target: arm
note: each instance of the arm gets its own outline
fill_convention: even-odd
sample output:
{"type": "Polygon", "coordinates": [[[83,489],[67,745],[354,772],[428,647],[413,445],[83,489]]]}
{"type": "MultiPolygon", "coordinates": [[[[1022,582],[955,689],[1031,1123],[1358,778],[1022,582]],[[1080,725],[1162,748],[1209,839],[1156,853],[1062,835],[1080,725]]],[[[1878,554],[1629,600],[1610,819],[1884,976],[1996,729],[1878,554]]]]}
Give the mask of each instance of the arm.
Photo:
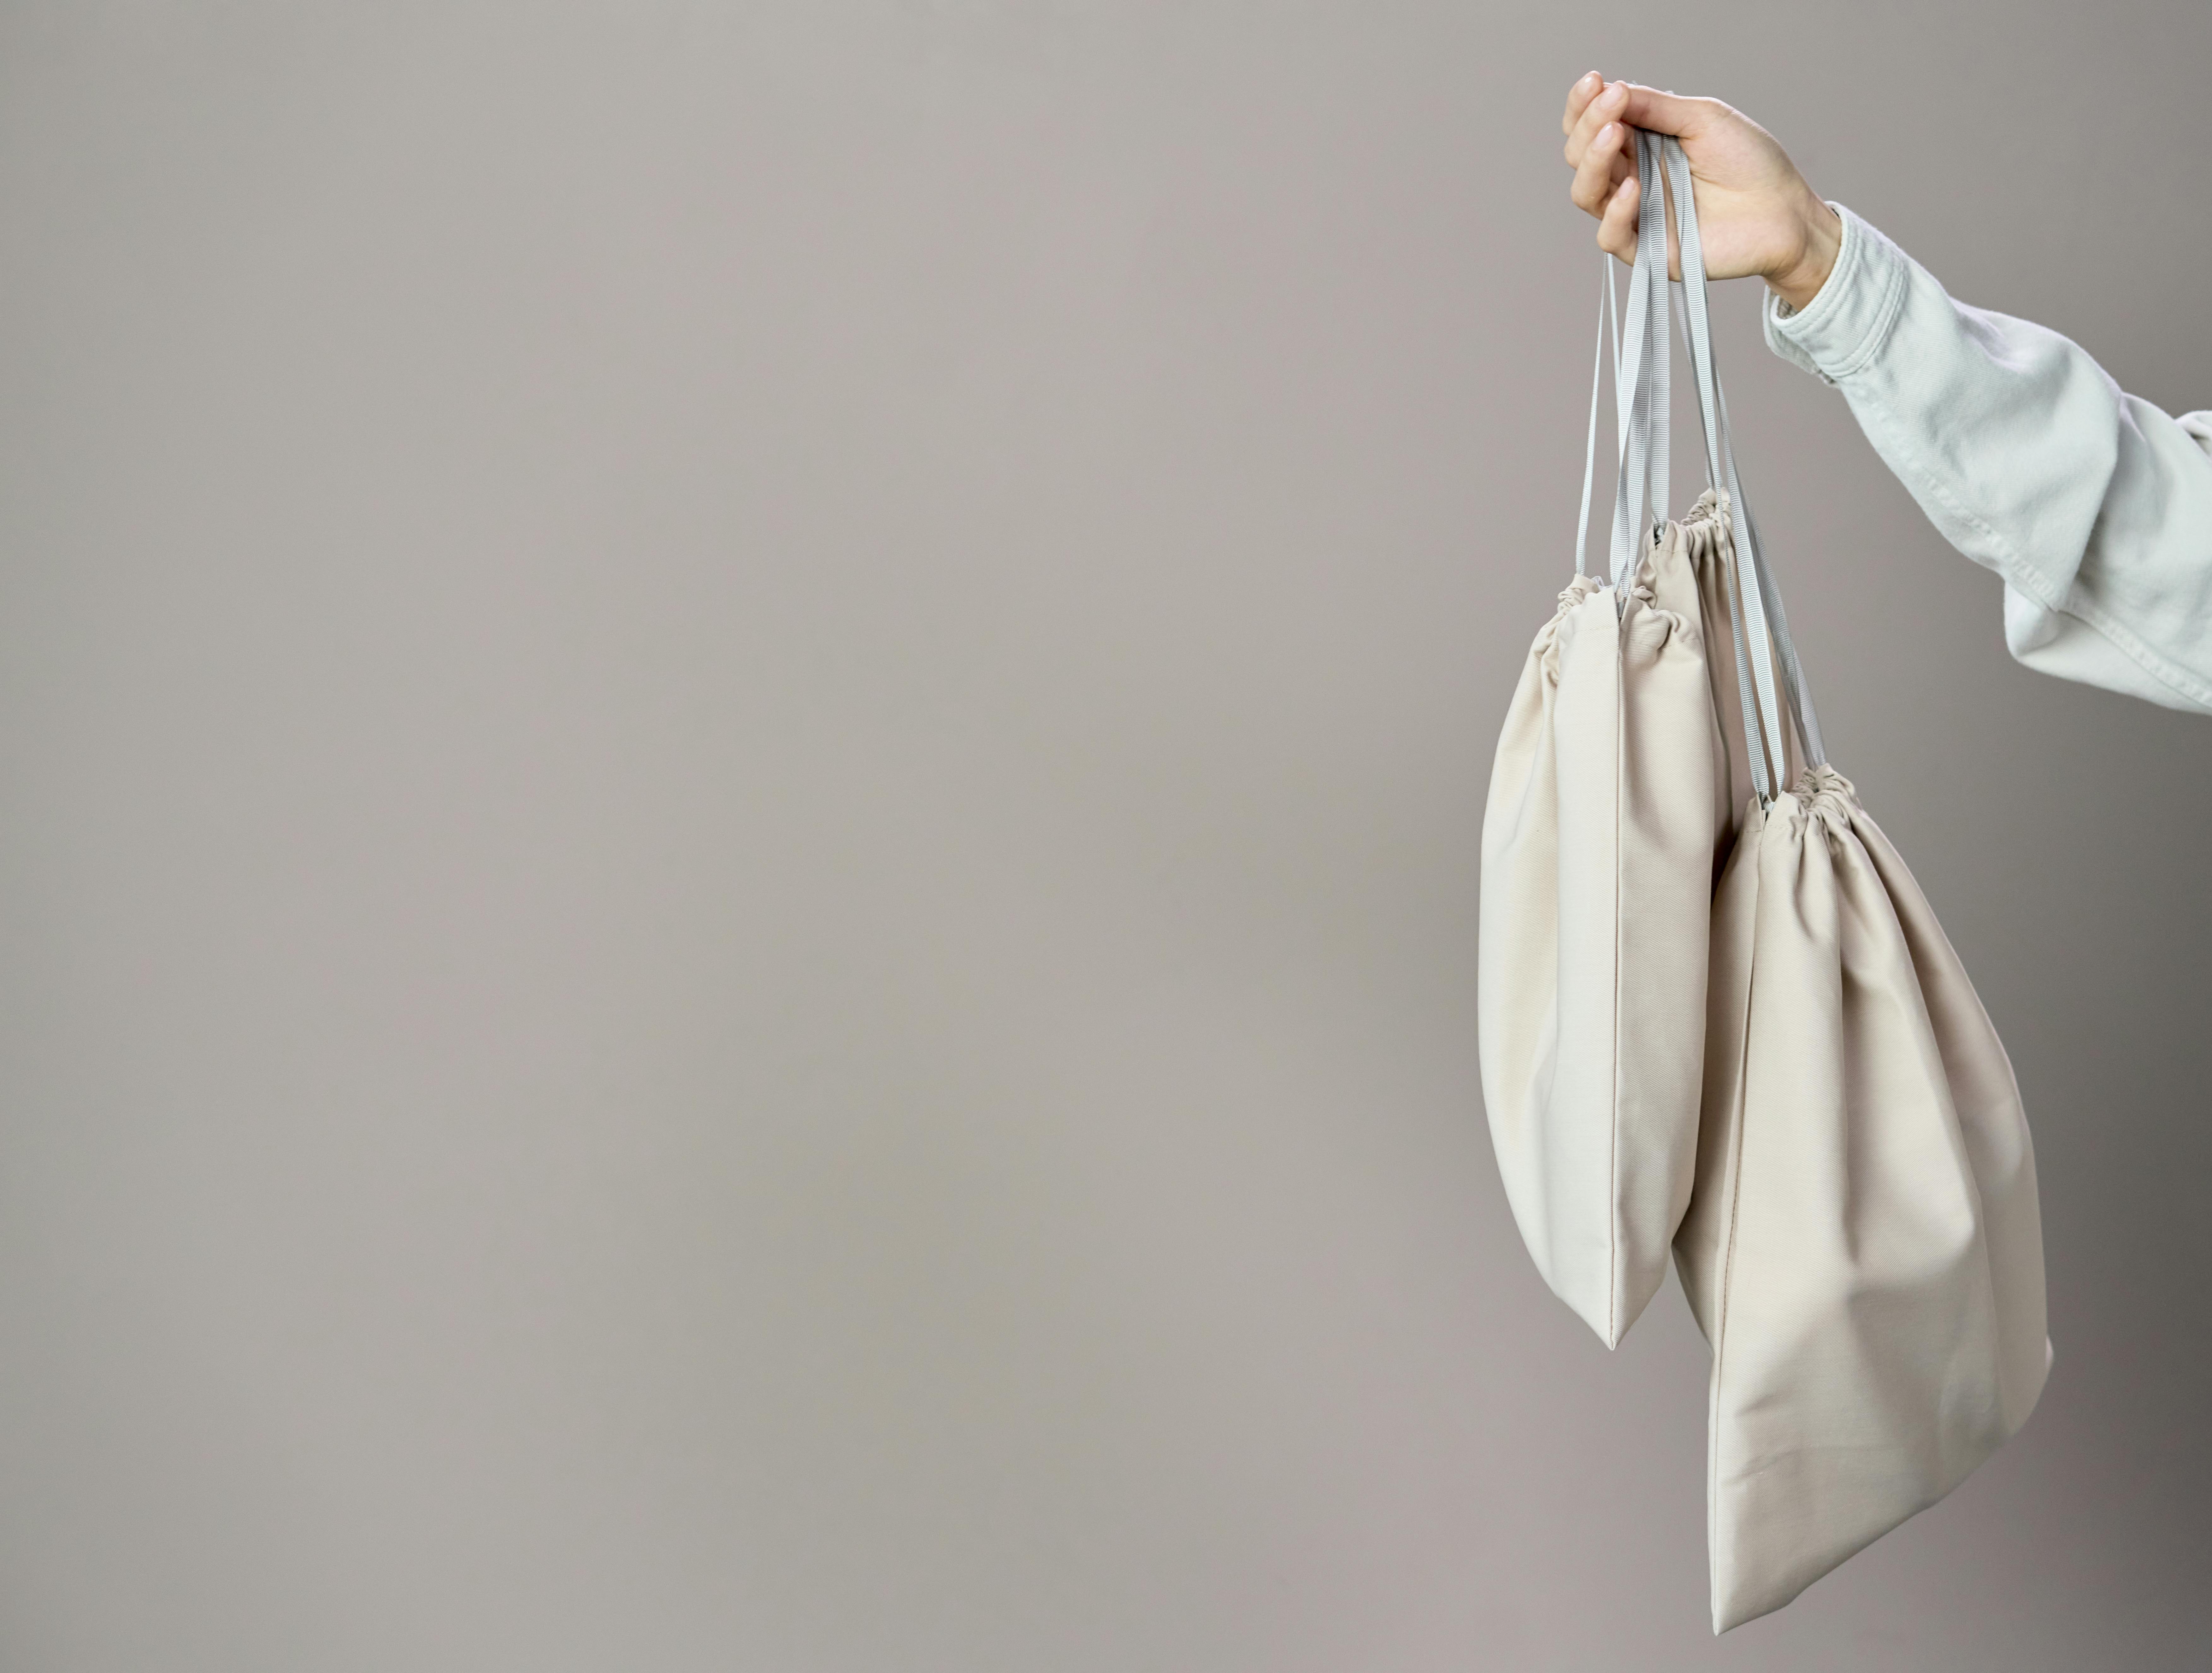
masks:
{"type": "Polygon", "coordinates": [[[2007,645],[2024,665],[2190,711],[2212,712],[2212,413],[2176,419],[2124,391],[2077,345],[2043,326],[1955,303],[1930,274],[1848,209],[1835,270],[1803,309],[1770,295],[1765,319],[1774,350],[1841,390],[1874,447],[1953,546],[2004,579],[2007,645]]]}
{"type": "Polygon", "coordinates": [[[1632,247],[1637,189],[1624,143],[1629,124],[1680,134],[1690,157],[1715,277],[1759,275],[1771,287],[1765,327],[1775,350],[1842,390],[1875,448],[1951,543],[2005,580],[2007,645],[2024,664],[2186,710],[2212,713],[2212,414],[2172,418],[2123,391],[2080,348],[2041,326],[1955,304],[1935,279],[1857,215],[1820,202],[1771,136],[1725,105],[1602,81],[1593,74],[1571,91],[1565,120],[1575,202],[1600,220],[1599,244],[1616,256],[1632,247]]]}

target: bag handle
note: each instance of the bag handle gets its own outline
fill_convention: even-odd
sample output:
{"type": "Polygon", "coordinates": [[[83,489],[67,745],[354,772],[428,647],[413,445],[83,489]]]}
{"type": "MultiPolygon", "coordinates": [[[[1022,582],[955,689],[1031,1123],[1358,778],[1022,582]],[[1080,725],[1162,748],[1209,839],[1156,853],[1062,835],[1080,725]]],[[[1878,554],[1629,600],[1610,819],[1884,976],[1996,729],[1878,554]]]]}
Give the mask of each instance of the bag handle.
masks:
{"type": "Polygon", "coordinates": [[[1605,258],[1577,533],[1576,573],[1583,573],[1607,314],[1613,317],[1617,476],[1610,567],[1612,584],[1619,592],[1632,583],[1644,528],[1663,526],[1668,512],[1669,293],[1677,296],[1698,393],[1708,486],[1726,492],[1738,561],[1729,598],[1747,745],[1755,786],[1763,803],[1779,792],[1785,757],[1784,727],[1794,724],[1808,764],[1825,765],[1826,755],[1810,693],[1735,463],[1725,399],[1712,351],[1705,267],[1690,168],[1677,138],[1638,130],[1636,136],[1641,195],[1637,250],[1626,311],[1620,308],[1611,258],[1605,258]],[[1684,280],[1671,285],[1667,277],[1666,193],[1662,173],[1674,191],[1684,280]]]}
{"type": "Polygon", "coordinates": [[[1698,394],[1709,485],[1725,490],[1731,510],[1731,531],[1737,537],[1735,585],[1728,594],[1747,749],[1755,790],[1762,803],[1771,800],[1786,762],[1771,660],[1765,652],[1769,639],[1763,591],[1747,555],[1752,544],[1740,529],[1741,487],[1718,411],[1718,378],[1713,358],[1702,243],[1686,157],[1674,137],[1638,130],[1638,142],[1642,177],[1656,185],[1662,163],[1674,197],[1684,299],[1684,320],[1698,394]]]}
{"type": "Polygon", "coordinates": [[[1787,623],[1786,614],[1737,470],[1725,402],[1712,353],[1701,239],[1698,227],[1693,183],[1686,156],[1676,137],[1639,131],[1639,162],[1643,178],[1656,181],[1662,163],[1674,191],[1683,276],[1684,315],[1707,452],[1709,480],[1724,487],[1730,504],[1732,531],[1741,559],[1735,567],[1741,615],[1734,592],[1729,597],[1741,700],[1756,789],[1764,803],[1784,787],[1778,783],[1784,761],[1783,712],[1776,688],[1782,687],[1808,765],[1826,765],[1826,754],[1808,687],[1787,623]],[[1745,678],[1747,637],[1754,651],[1749,679],[1745,678]]]}
{"type": "Polygon", "coordinates": [[[1615,406],[1622,461],[1616,488],[1610,559],[1611,580],[1616,591],[1624,592],[1632,583],[1640,558],[1647,501],[1656,502],[1658,517],[1664,518],[1668,425],[1667,385],[1669,343],[1664,200],[1654,209],[1648,193],[1640,207],[1637,253],[1630,282],[1626,332],[1616,376],[1615,406]]]}
{"type": "Polygon", "coordinates": [[[1649,500],[1662,524],[1667,517],[1668,355],[1664,207],[1651,205],[1652,194],[1643,207],[1624,319],[1614,284],[1612,258],[1602,258],[1606,277],[1600,300],[1599,340],[1595,349],[1575,563],[1575,573],[1584,573],[1595,468],[1595,451],[1607,312],[1613,314],[1617,473],[1609,566],[1612,585],[1620,591],[1632,584],[1649,500]]]}
{"type": "Polygon", "coordinates": [[[1598,303],[1598,340],[1594,355],[1593,372],[1574,569],[1577,576],[1585,573],[1589,518],[1591,506],[1601,373],[1607,340],[1607,321],[1609,312],[1612,318],[1611,338],[1617,383],[1620,361],[1620,326],[1619,305],[1613,277],[1614,263],[1608,258],[1604,260],[1604,275],[1598,303]]]}

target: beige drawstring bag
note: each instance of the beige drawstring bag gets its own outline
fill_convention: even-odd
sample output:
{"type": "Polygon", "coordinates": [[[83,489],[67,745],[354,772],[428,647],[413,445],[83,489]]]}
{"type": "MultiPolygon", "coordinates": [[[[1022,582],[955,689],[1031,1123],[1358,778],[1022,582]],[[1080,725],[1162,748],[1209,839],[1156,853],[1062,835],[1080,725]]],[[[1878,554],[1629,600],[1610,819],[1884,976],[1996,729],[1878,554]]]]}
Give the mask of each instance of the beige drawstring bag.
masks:
{"type": "Polygon", "coordinates": [[[1711,360],[1691,179],[1677,143],[1668,139],[1665,160],[1678,209],[1687,316],[1702,416],[1729,493],[1716,533],[1733,555],[1744,635],[1716,651],[1753,677],[1736,679],[1754,792],[1713,904],[1705,1085],[1693,1197],[1674,1247],[1691,1307],[1711,1344],[1708,1507],[1712,1611],[1717,1633],[1778,1608],[1838,1563],[1948,1492],[2027,1419],[2048,1372],[2043,1262],[2032,1145],[2009,1061],[1960,961],[1903,861],[1826,758],[1809,694],[1737,479],[1711,360]],[[1769,763],[1786,770],[1790,730],[1810,764],[1788,790],[1769,776],[1769,763]]]}
{"type": "MultiPolygon", "coordinates": [[[[1689,1200],[1696,1156],[1711,899],[1717,845],[1730,812],[1690,539],[1666,519],[1667,279],[1663,201],[1648,193],[1614,376],[1620,459],[1609,579],[1584,574],[1579,530],[1575,575],[1533,643],[1497,749],[1483,828],[1479,1025],[1484,1090],[1492,1135],[1510,1203],[1528,1247],[1547,1283],[1607,1343],[1616,1345],[1664,1279],[1671,1240],[1689,1200]],[[1647,540],[1643,518],[1648,494],[1657,526],[1647,540]]],[[[1600,379],[1595,367],[1581,522],[1588,524],[1600,379]]]]}

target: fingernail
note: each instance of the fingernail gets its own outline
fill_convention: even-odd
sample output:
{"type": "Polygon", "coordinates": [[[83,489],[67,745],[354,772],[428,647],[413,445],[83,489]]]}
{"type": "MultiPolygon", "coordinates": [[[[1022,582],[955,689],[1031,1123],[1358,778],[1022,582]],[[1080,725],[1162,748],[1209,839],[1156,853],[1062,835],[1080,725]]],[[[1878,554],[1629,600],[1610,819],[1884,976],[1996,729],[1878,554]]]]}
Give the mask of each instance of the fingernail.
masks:
{"type": "Polygon", "coordinates": [[[1599,73],[1594,70],[1587,73],[1577,81],[1577,90],[1587,88],[1600,80],[1599,73]]]}
{"type": "Polygon", "coordinates": [[[1618,132],[1616,124],[1607,123],[1599,130],[1593,142],[1597,145],[1605,145],[1612,143],[1618,132]]]}
{"type": "Polygon", "coordinates": [[[1614,103],[1625,103],[1626,94],[1626,83],[1615,82],[1607,89],[1602,97],[1614,103]]]}

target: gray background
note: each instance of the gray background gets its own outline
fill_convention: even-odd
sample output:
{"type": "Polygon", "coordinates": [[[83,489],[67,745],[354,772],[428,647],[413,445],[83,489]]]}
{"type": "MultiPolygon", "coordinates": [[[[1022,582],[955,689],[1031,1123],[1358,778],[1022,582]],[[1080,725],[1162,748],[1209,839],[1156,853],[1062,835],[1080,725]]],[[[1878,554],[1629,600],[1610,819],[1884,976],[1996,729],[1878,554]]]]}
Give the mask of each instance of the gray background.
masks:
{"type": "Polygon", "coordinates": [[[1542,1289],[1506,1215],[1481,1119],[1474,1026],[1477,833],[1492,743],[1526,645],[1565,573],[1597,261],[1557,150],[1563,89],[1586,67],[1732,98],[1966,298],[2051,323],[2169,409],[2212,404],[2200,126],[2212,16],[2202,5],[765,4],[75,4],[0,10],[0,1654],[6,1673],[564,1670],[1421,1673],[1438,1669],[2181,1670],[2212,1658],[2207,1085],[2212,724],[2028,675],[2002,653],[1997,584],[1942,547],[1827,390],[1764,353],[1748,285],[1719,299],[1745,453],[1840,763],[1911,859],[2016,1056],[2042,1162],[2057,1372],[2033,1425],[1960,1492],[1765,1621],[1709,1639],[1701,1500],[1705,1349],[1673,1289],[1613,1357],[1542,1289]]]}

